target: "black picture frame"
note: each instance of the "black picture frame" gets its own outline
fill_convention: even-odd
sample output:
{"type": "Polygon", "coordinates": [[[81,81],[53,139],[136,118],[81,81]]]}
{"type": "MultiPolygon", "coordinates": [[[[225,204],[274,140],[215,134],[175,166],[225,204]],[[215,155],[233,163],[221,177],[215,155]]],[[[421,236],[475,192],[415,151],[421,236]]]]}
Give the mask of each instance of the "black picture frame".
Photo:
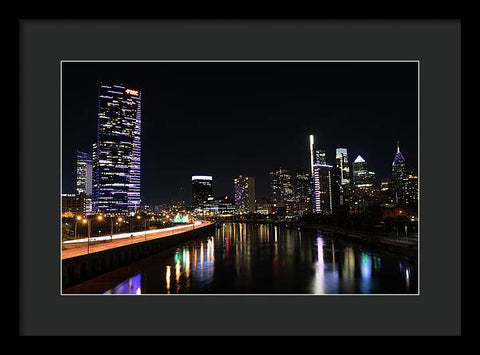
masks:
{"type": "Polygon", "coordinates": [[[459,20],[404,20],[386,21],[364,20],[229,20],[222,21],[172,20],[26,20],[20,20],[20,174],[20,223],[20,334],[25,335],[458,335],[460,331],[460,253],[461,249],[460,216],[460,100],[460,36],[461,24],[459,20]],[[421,215],[420,230],[421,295],[414,297],[392,296],[353,297],[237,296],[120,298],[63,296],[59,293],[58,235],[60,208],[60,99],[59,64],[64,59],[383,59],[412,59],[420,61],[421,74],[420,108],[420,201],[421,215]],[[136,52],[125,53],[117,38],[134,38],[138,43],[136,52]],[[438,170],[448,160],[448,168],[438,170]],[[448,141],[448,147],[438,151],[448,141]]]}

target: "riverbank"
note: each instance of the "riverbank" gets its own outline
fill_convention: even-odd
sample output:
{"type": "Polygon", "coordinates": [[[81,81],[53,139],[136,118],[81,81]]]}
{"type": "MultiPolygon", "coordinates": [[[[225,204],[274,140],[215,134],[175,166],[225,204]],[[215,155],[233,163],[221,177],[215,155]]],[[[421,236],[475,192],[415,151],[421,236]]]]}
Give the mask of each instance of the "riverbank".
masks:
{"type": "Polygon", "coordinates": [[[379,248],[393,252],[403,254],[410,257],[418,257],[418,237],[390,237],[383,235],[352,230],[340,227],[294,222],[277,222],[273,223],[286,228],[310,230],[318,230],[333,238],[340,238],[379,248]]]}
{"type": "Polygon", "coordinates": [[[269,223],[281,227],[299,230],[320,231],[326,235],[333,238],[340,238],[348,241],[352,241],[380,249],[404,255],[416,259],[418,258],[418,236],[402,236],[394,237],[344,228],[335,226],[331,226],[316,224],[312,224],[300,222],[292,222],[273,220],[263,220],[236,221],[236,223],[252,223],[256,224],[261,223],[269,223]]]}

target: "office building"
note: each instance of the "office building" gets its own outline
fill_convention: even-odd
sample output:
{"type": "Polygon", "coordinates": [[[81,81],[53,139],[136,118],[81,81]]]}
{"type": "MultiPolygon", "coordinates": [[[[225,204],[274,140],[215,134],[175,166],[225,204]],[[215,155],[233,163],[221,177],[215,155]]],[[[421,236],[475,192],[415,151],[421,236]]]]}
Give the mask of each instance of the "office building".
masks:
{"type": "Polygon", "coordinates": [[[203,206],[197,209],[197,213],[208,215],[221,216],[230,216],[234,215],[236,211],[236,207],[233,199],[228,196],[223,196],[215,197],[209,196],[203,206]]]}
{"type": "Polygon", "coordinates": [[[216,215],[218,212],[218,206],[217,202],[213,196],[209,196],[204,202],[197,207],[196,206],[196,211],[206,213],[206,214],[211,213],[216,215]]]}
{"type": "Polygon", "coordinates": [[[380,183],[379,200],[379,204],[382,206],[388,207],[392,207],[396,205],[396,195],[394,185],[391,179],[382,179],[380,183]]]}
{"type": "Polygon", "coordinates": [[[404,180],[404,200],[406,205],[415,206],[419,205],[418,204],[418,176],[412,173],[408,175],[407,175],[404,180]]]}
{"type": "Polygon", "coordinates": [[[314,164],[317,165],[327,165],[326,158],[326,154],[325,150],[315,148],[314,151],[314,164]]]}
{"type": "Polygon", "coordinates": [[[202,208],[207,202],[209,197],[213,197],[213,188],[212,186],[213,180],[212,176],[200,175],[192,176],[192,207],[197,208],[202,208]]]}
{"type": "Polygon", "coordinates": [[[303,169],[299,169],[295,172],[294,181],[294,188],[295,210],[295,215],[302,215],[311,209],[311,176],[309,172],[303,169]]]}
{"type": "Polygon", "coordinates": [[[234,188],[235,204],[237,212],[242,214],[255,212],[255,178],[241,175],[234,179],[234,188]]]}
{"type": "Polygon", "coordinates": [[[354,186],[362,185],[365,184],[369,183],[368,180],[368,168],[367,163],[359,154],[356,159],[354,161],[352,165],[352,170],[353,182],[354,186]]]}
{"type": "Polygon", "coordinates": [[[315,139],[313,135],[309,135],[310,149],[310,158],[312,182],[311,187],[312,191],[311,198],[312,207],[313,212],[321,214],[331,214],[333,210],[332,189],[332,170],[333,166],[326,164],[326,155],[324,150],[318,148],[315,143],[315,139]]]}
{"type": "Polygon", "coordinates": [[[274,207],[285,207],[285,211],[287,215],[293,215],[295,207],[295,201],[293,183],[292,174],[290,169],[281,167],[278,170],[270,172],[270,178],[271,196],[272,200],[276,206],[274,207]]]}
{"type": "Polygon", "coordinates": [[[332,165],[314,165],[313,184],[313,208],[315,213],[326,214],[331,214],[333,210],[332,189],[332,165]]]}
{"type": "Polygon", "coordinates": [[[350,171],[348,158],[347,149],[345,148],[337,148],[336,151],[336,168],[339,169],[340,181],[341,185],[345,185],[350,183],[350,171]]]}
{"type": "Polygon", "coordinates": [[[405,159],[403,155],[400,151],[399,142],[397,142],[397,151],[394,158],[392,165],[392,179],[394,187],[396,194],[396,203],[404,203],[405,201],[404,179],[406,178],[406,163],[405,159]]]}
{"type": "Polygon", "coordinates": [[[141,182],[141,92],[121,85],[112,85],[100,84],[98,98],[98,125],[97,138],[94,144],[92,157],[93,165],[93,211],[97,213],[103,213],[107,215],[119,215],[134,214],[140,206],[141,200],[140,192],[141,182]]]}
{"type": "Polygon", "coordinates": [[[84,193],[87,195],[92,195],[92,155],[88,153],[82,152],[77,150],[76,154],[75,175],[75,188],[76,194],[84,193]]]}
{"type": "Polygon", "coordinates": [[[344,201],[342,192],[343,192],[342,188],[341,179],[341,169],[336,166],[334,166],[331,171],[332,196],[332,213],[338,209],[339,207],[344,205],[344,201]]]}
{"type": "Polygon", "coordinates": [[[256,212],[257,214],[268,215],[273,213],[274,209],[274,204],[270,199],[264,198],[260,198],[256,200],[256,212]]]}
{"type": "Polygon", "coordinates": [[[333,170],[333,191],[332,195],[334,203],[333,204],[334,208],[345,207],[349,206],[351,186],[350,183],[351,180],[349,163],[347,149],[345,148],[336,148],[336,162],[335,167],[333,170]]]}
{"type": "Polygon", "coordinates": [[[62,217],[69,217],[84,216],[86,215],[85,206],[85,198],[86,194],[83,192],[79,193],[81,194],[65,193],[61,195],[62,199],[62,217]]]}
{"type": "Polygon", "coordinates": [[[351,194],[351,200],[350,207],[354,209],[361,208],[365,208],[374,205],[378,199],[378,192],[375,183],[375,173],[368,170],[367,162],[359,155],[352,164],[353,180],[353,188],[351,194]]]}
{"type": "Polygon", "coordinates": [[[236,210],[235,201],[233,200],[228,196],[221,196],[215,198],[217,202],[218,210],[218,215],[223,216],[230,216],[234,214],[236,210]]]}

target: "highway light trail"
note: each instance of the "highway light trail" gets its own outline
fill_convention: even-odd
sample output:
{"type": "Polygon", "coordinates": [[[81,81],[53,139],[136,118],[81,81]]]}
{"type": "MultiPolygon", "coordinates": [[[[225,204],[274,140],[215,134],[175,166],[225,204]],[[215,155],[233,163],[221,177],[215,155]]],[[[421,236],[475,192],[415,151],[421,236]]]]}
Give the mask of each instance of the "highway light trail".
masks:
{"type": "Polygon", "coordinates": [[[96,237],[84,238],[64,241],[63,244],[81,243],[99,241],[128,238],[132,236],[141,236],[158,233],[172,231],[200,225],[203,223],[200,221],[196,221],[192,224],[190,224],[172,227],[167,228],[150,230],[138,232],[125,233],[115,234],[113,236],[109,235],[96,237]]]}

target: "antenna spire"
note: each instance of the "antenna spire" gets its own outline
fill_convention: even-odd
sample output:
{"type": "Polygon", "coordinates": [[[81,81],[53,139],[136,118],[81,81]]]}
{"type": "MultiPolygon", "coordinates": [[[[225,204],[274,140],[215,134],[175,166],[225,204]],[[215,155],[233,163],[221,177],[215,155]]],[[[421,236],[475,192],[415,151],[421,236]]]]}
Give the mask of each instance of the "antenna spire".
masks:
{"type": "Polygon", "coordinates": [[[397,141],[397,153],[400,153],[399,141],[397,141]]]}

